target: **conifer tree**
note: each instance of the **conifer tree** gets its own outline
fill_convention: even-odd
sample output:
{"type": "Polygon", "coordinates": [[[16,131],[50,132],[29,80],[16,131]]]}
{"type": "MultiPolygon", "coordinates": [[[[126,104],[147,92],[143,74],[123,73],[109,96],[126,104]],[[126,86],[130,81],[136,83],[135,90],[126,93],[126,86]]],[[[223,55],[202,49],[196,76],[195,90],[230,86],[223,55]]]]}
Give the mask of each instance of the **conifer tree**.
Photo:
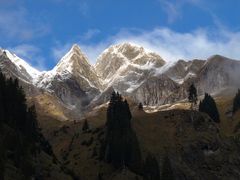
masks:
{"type": "Polygon", "coordinates": [[[143,110],[143,104],[140,102],[138,106],[139,111],[140,110],[143,110]]]}
{"type": "Polygon", "coordinates": [[[192,83],[188,90],[188,100],[191,104],[191,109],[193,109],[194,105],[198,104],[197,103],[198,98],[197,97],[197,90],[194,84],[192,83]]]}
{"type": "Polygon", "coordinates": [[[27,117],[25,133],[29,135],[30,136],[32,136],[34,140],[37,140],[38,136],[40,132],[40,131],[37,120],[37,114],[36,110],[35,105],[32,105],[32,106],[28,108],[28,112],[27,117]]]}
{"type": "Polygon", "coordinates": [[[240,89],[238,89],[238,91],[234,98],[233,103],[233,114],[237,112],[240,108],[240,89]]]}
{"type": "Polygon", "coordinates": [[[82,131],[85,131],[89,129],[89,125],[87,120],[85,120],[82,127],[82,131]]]}
{"type": "Polygon", "coordinates": [[[7,160],[7,158],[11,158],[11,162],[19,169],[26,179],[32,178],[34,174],[34,166],[33,159],[38,151],[41,150],[45,151],[47,153],[52,153],[51,147],[44,137],[41,133],[37,121],[37,116],[35,106],[27,107],[25,94],[17,79],[13,80],[12,78],[7,79],[0,71],[0,130],[0,152],[1,156],[0,161],[0,179],[4,174],[3,169],[7,160]],[[12,154],[11,157],[4,156],[7,152],[12,154]]]}
{"type": "Polygon", "coordinates": [[[200,102],[199,107],[199,111],[202,112],[203,112],[209,115],[214,121],[214,122],[219,123],[220,121],[219,113],[216,105],[215,101],[209,94],[205,93],[205,96],[203,100],[201,101],[200,102]]]}
{"type": "Polygon", "coordinates": [[[105,141],[103,144],[102,151],[103,159],[107,162],[113,164],[117,168],[124,167],[126,166],[133,169],[141,165],[141,155],[139,146],[137,138],[131,126],[131,119],[132,117],[127,100],[123,100],[121,94],[113,92],[110,99],[109,105],[107,111],[106,134],[105,141]]]}
{"type": "Polygon", "coordinates": [[[6,80],[5,76],[1,73],[3,72],[0,72],[0,124],[4,122],[5,116],[5,105],[4,107],[5,103],[5,94],[6,80]]]}

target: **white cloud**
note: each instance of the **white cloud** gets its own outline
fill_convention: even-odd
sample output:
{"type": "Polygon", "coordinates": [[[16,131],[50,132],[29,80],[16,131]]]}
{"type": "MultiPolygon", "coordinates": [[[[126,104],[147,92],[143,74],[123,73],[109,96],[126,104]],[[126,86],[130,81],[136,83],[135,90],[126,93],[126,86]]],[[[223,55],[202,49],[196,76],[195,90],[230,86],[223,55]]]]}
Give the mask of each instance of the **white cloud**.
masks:
{"type": "MultiPolygon", "coordinates": [[[[80,42],[76,43],[79,45],[83,53],[87,56],[90,63],[93,64],[95,63],[96,59],[103,50],[106,49],[109,44],[106,42],[104,42],[96,44],[84,44],[80,42]]],[[[67,43],[63,45],[59,45],[61,44],[57,43],[56,47],[52,48],[52,55],[55,60],[56,63],[70,50],[73,44],[75,44],[75,42],[70,42],[72,43],[67,43]]]]}
{"type": "Polygon", "coordinates": [[[52,55],[55,60],[55,62],[58,62],[70,49],[73,44],[74,43],[69,43],[62,45],[61,46],[59,42],[58,41],[56,47],[53,47],[52,50],[52,55]]]}
{"type": "Polygon", "coordinates": [[[31,65],[37,69],[40,70],[46,70],[46,59],[41,56],[41,51],[38,47],[28,44],[23,44],[13,47],[6,48],[8,49],[15,54],[21,58],[25,60],[31,65]]]}
{"type": "Polygon", "coordinates": [[[161,3],[163,7],[163,9],[167,15],[168,17],[168,23],[172,23],[181,15],[180,12],[180,8],[179,3],[177,3],[175,4],[165,0],[160,0],[161,3]]]}
{"type": "MultiPolygon", "coordinates": [[[[197,29],[194,31],[186,33],[182,33],[174,31],[168,28],[156,28],[151,31],[145,31],[136,29],[132,30],[124,29],[115,35],[107,38],[99,43],[84,43],[80,41],[77,42],[80,46],[82,50],[87,56],[91,64],[95,64],[97,57],[107,48],[111,45],[126,42],[130,42],[142,46],[146,49],[157,53],[166,61],[176,61],[180,59],[191,60],[196,58],[199,59],[206,59],[212,55],[219,54],[234,59],[240,60],[240,32],[232,32],[226,28],[218,29],[197,29]]],[[[26,60],[35,67],[41,70],[46,70],[47,61],[41,54],[41,49],[28,44],[23,44],[15,47],[7,48],[26,60]]],[[[52,48],[52,54],[57,63],[70,49],[75,42],[70,42],[63,44],[57,42],[56,47],[52,48]]]]}
{"type": "Polygon", "coordinates": [[[233,32],[225,30],[200,29],[187,33],[180,33],[167,28],[157,28],[151,31],[142,31],[139,33],[137,33],[126,30],[121,31],[117,34],[98,44],[86,45],[79,43],[83,49],[90,58],[92,63],[94,63],[94,61],[101,52],[111,44],[116,44],[124,42],[131,42],[135,44],[138,44],[149,50],[156,52],[163,58],[167,61],[175,61],[181,59],[189,60],[197,58],[200,59],[206,59],[211,56],[217,54],[223,55],[235,59],[240,59],[240,32],[233,32]]]}
{"type": "Polygon", "coordinates": [[[189,4],[197,6],[201,7],[200,6],[200,0],[158,0],[162,8],[165,12],[167,15],[168,19],[168,23],[172,23],[174,22],[178,19],[182,17],[182,9],[185,5],[189,5],[189,4]]]}
{"type": "Polygon", "coordinates": [[[22,44],[15,47],[11,48],[8,48],[16,54],[22,57],[27,58],[25,57],[32,58],[35,54],[40,52],[40,49],[32,45],[26,44],[22,44]]]}
{"type": "MultiPolygon", "coordinates": [[[[188,60],[197,59],[206,59],[213,55],[218,54],[234,59],[240,60],[240,32],[232,32],[226,29],[221,30],[215,29],[197,29],[194,31],[186,33],[182,33],[174,31],[168,28],[156,28],[151,31],[134,30],[130,30],[124,29],[115,35],[108,38],[98,43],[87,43],[85,44],[80,41],[78,43],[83,51],[87,56],[93,65],[96,61],[97,57],[107,48],[111,45],[126,42],[130,42],[142,46],[149,51],[153,51],[157,53],[166,61],[176,61],[180,59],[188,60]]],[[[53,54],[55,59],[59,60],[72,46],[73,42],[62,45],[58,44],[57,48],[53,48],[53,54]]]]}
{"type": "Polygon", "coordinates": [[[102,42],[98,44],[83,44],[79,43],[79,45],[84,53],[85,53],[88,58],[88,59],[91,64],[95,64],[97,57],[110,45],[109,42],[102,42]]]}
{"type": "Polygon", "coordinates": [[[86,0],[81,0],[79,6],[79,10],[81,14],[85,17],[87,17],[89,15],[90,11],[89,12],[90,8],[89,10],[89,5],[86,0]]]}
{"type": "Polygon", "coordinates": [[[98,29],[89,29],[86,33],[80,36],[80,39],[86,40],[90,40],[91,39],[95,36],[99,34],[101,31],[98,29]]]}
{"type": "Polygon", "coordinates": [[[4,38],[12,39],[17,40],[29,40],[46,34],[50,32],[50,28],[49,25],[36,21],[36,19],[31,19],[31,17],[26,9],[21,5],[15,5],[13,4],[14,0],[12,0],[8,2],[9,3],[3,1],[3,6],[0,7],[0,35],[4,38]]]}

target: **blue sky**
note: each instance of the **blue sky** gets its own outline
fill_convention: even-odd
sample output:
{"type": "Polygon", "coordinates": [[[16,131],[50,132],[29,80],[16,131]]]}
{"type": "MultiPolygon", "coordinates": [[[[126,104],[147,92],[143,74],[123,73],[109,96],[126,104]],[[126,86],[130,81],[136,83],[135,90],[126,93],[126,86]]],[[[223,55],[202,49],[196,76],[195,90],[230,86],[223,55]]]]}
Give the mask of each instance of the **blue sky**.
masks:
{"type": "Polygon", "coordinates": [[[58,61],[69,49],[73,43],[77,43],[89,58],[93,65],[98,55],[109,45],[128,41],[143,46],[147,49],[158,52],[166,61],[181,59],[206,58],[214,54],[221,54],[231,58],[240,59],[240,0],[140,0],[53,0],[0,0],[0,47],[9,49],[11,50],[37,68],[43,70],[51,69],[58,61]]]}

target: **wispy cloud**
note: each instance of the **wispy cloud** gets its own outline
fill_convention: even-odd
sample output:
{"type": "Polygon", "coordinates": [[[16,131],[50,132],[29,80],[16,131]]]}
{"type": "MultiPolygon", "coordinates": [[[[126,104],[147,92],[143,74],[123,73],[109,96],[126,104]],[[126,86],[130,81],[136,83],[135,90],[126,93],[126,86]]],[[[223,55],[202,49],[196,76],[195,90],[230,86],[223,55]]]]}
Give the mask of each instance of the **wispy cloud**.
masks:
{"type": "Polygon", "coordinates": [[[29,40],[33,38],[40,37],[50,32],[50,28],[48,24],[44,24],[43,22],[37,22],[33,19],[31,19],[31,17],[28,13],[27,9],[25,9],[21,3],[16,2],[16,5],[14,0],[7,1],[3,0],[1,0],[0,15],[0,34],[3,38],[14,39],[15,41],[20,40],[29,40]]]}
{"type": "Polygon", "coordinates": [[[64,44],[62,44],[58,42],[57,42],[55,46],[55,47],[52,48],[52,56],[56,63],[68,52],[73,44],[73,42],[64,44]]]}
{"type": "Polygon", "coordinates": [[[87,32],[82,35],[78,36],[81,38],[79,39],[86,40],[90,40],[91,39],[100,33],[102,32],[98,29],[89,29],[87,32]]]}
{"type": "Polygon", "coordinates": [[[42,50],[37,47],[33,45],[27,44],[23,44],[13,47],[8,47],[9,50],[14,53],[21,58],[22,58],[28,62],[28,63],[34,67],[39,70],[46,70],[47,66],[46,65],[46,60],[42,55],[42,50]]]}
{"type": "MultiPolygon", "coordinates": [[[[136,30],[132,31],[133,30],[124,29],[115,35],[108,38],[98,43],[85,43],[85,44],[80,41],[78,43],[83,51],[88,56],[91,63],[94,64],[98,56],[108,47],[113,44],[117,44],[125,42],[131,42],[138,45],[142,46],[148,50],[153,51],[159,54],[164,60],[169,61],[175,61],[181,59],[189,60],[196,59],[206,59],[211,56],[217,54],[223,55],[235,59],[240,60],[240,32],[233,32],[226,29],[221,30],[215,29],[197,29],[193,31],[187,33],[183,33],[177,32],[165,27],[161,28],[156,28],[151,31],[136,30]]],[[[53,53],[58,59],[64,55],[70,48],[73,43],[70,42],[64,45],[58,45],[58,48],[53,48],[53,53]]]]}
{"type": "Polygon", "coordinates": [[[34,55],[40,52],[40,49],[35,46],[27,44],[22,44],[15,47],[9,49],[11,50],[18,55],[23,57],[26,58],[30,58],[34,57],[34,55]]]}
{"type": "Polygon", "coordinates": [[[158,0],[162,8],[165,12],[167,15],[168,19],[168,23],[172,23],[176,21],[177,19],[182,17],[182,8],[186,5],[191,5],[200,6],[200,0],[158,0]]]}
{"type": "Polygon", "coordinates": [[[128,31],[117,34],[115,38],[115,43],[123,42],[128,41],[141,45],[146,48],[150,50],[154,51],[160,54],[165,60],[169,61],[174,61],[180,59],[184,59],[188,60],[196,58],[205,59],[212,55],[216,54],[220,54],[228,57],[236,59],[240,59],[240,54],[239,50],[240,46],[239,42],[240,40],[240,32],[232,32],[227,30],[207,29],[197,29],[194,31],[187,33],[180,33],[172,30],[168,28],[157,28],[151,31],[143,31],[138,36],[128,31]]]}
{"type": "MultiPolygon", "coordinates": [[[[96,59],[103,51],[105,49],[110,45],[110,41],[105,41],[95,44],[86,44],[82,43],[79,41],[77,43],[80,47],[83,53],[87,56],[90,63],[93,64],[96,62],[96,59]]],[[[56,46],[52,48],[52,56],[56,63],[69,51],[74,43],[76,43],[77,42],[71,42],[61,45],[58,42],[56,46]]]]}
{"type": "MultiPolygon", "coordinates": [[[[81,40],[64,43],[57,42],[55,46],[51,50],[53,58],[56,63],[68,52],[74,43],[78,43],[82,50],[86,55],[88,57],[91,64],[95,64],[98,57],[103,51],[111,45],[117,44],[125,42],[130,42],[142,46],[149,51],[153,51],[157,53],[166,61],[176,61],[180,59],[188,60],[197,59],[206,59],[212,55],[219,54],[234,59],[240,60],[240,32],[235,32],[231,31],[226,28],[218,29],[199,29],[186,33],[177,32],[165,27],[159,27],[150,31],[146,31],[139,29],[123,29],[113,36],[109,37],[104,40],[97,43],[83,43],[81,40]]],[[[19,56],[26,60],[35,67],[40,70],[47,70],[47,59],[43,58],[41,49],[35,46],[28,44],[24,44],[17,46],[8,48],[19,56]]]]}
{"type": "Polygon", "coordinates": [[[79,4],[79,10],[82,15],[86,17],[89,15],[90,11],[89,5],[87,1],[85,0],[81,0],[79,4]]]}

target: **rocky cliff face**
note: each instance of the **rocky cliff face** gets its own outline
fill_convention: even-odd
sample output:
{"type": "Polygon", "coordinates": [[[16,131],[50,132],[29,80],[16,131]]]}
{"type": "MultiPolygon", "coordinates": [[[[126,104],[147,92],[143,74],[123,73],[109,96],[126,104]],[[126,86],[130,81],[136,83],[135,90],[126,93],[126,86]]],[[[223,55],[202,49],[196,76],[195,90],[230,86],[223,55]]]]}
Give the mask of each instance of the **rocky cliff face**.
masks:
{"type": "Polygon", "coordinates": [[[37,88],[33,85],[34,77],[41,73],[40,72],[33,68],[24,61],[14,54],[13,54],[6,50],[0,50],[0,69],[6,76],[6,77],[10,78],[10,77],[14,79],[18,78],[19,79],[19,83],[23,86],[27,95],[30,96],[38,94],[39,92],[38,88],[37,88]]]}
{"type": "Polygon", "coordinates": [[[122,44],[113,46],[106,50],[104,52],[99,58],[95,67],[97,72],[105,83],[105,87],[112,87],[123,95],[132,97],[137,102],[141,102],[147,105],[160,105],[168,103],[172,103],[187,98],[187,90],[191,83],[195,83],[198,90],[198,94],[201,95],[207,92],[213,94],[217,94],[222,93],[223,90],[227,88],[236,88],[240,87],[240,83],[237,79],[240,75],[239,66],[240,62],[217,55],[213,56],[206,60],[200,60],[196,59],[191,61],[180,60],[174,63],[167,63],[158,56],[154,56],[154,53],[148,53],[143,48],[135,46],[131,44],[122,44]]]}
{"type": "Polygon", "coordinates": [[[143,81],[148,77],[155,73],[156,69],[161,67],[166,63],[160,56],[155,53],[151,52],[147,52],[144,48],[128,43],[124,43],[118,45],[112,46],[103,52],[99,57],[95,66],[96,71],[98,75],[102,78],[105,87],[110,87],[110,86],[124,94],[131,92],[139,86],[140,86],[143,81]]]}
{"type": "Polygon", "coordinates": [[[23,81],[25,81],[29,83],[32,83],[35,77],[37,77],[40,73],[39,71],[33,68],[23,60],[14,54],[10,52],[7,50],[1,50],[0,48],[0,59],[1,57],[0,64],[1,68],[3,72],[5,72],[6,75],[11,76],[17,77],[23,81]]]}
{"type": "Polygon", "coordinates": [[[165,74],[170,78],[179,84],[181,84],[183,83],[190,78],[192,78],[196,77],[199,72],[203,66],[205,62],[204,60],[195,60],[189,61],[179,60],[164,73],[165,74]]]}
{"type": "Polygon", "coordinates": [[[232,87],[239,88],[240,86],[240,80],[239,82],[240,73],[239,68],[240,70],[240,62],[238,61],[232,60],[222,56],[216,55],[211,57],[207,60],[196,78],[196,83],[198,87],[200,93],[206,92],[215,94],[223,90],[223,89],[232,87]]]}
{"type": "Polygon", "coordinates": [[[140,102],[141,102],[145,105],[153,105],[164,104],[168,103],[167,100],[168,97],[179,89],[179,88],[178,84],[165,75],[161,75],[157,77],[151,77],[147,79],[144,83],[135,90],[133,91],[132,96],[133,96],[135,101],[140,102]]]}
{"type": "Polygon", "coordinates": [[[98,57],[95,67],[89,63],[87,58],[78,45],[73,45],[70,50],[51,71],[40,72],[33,68],[23,60],[6,50],[0,50],[0,65],[1,69],[7,76],[19,79],[30,96],[36,95],[42,92],[46,92],[56,98],[66,107],[71,111],[74,111],[80,114],[86,109],[107,102],[111,90],[119,91],[122,95],[130,97],[136,102],[141,102],[146,105],[150,105],[155,106],[182,100],[187,97],[187,90],[191,83],[195,83],[199,95],[207,92],[215,95],[220,94],[225,90],[230,88],[235,89],[240,88],[240,83],[238,79],[240,76],[240,62],[217,55],[213,56],[206,60],[197,60],[188,61],[180,60],[174,63],[165,61],[157,54],[146,50],[142,47],[128,43],[124,43],[109,47],[98,57]]]}
{"type": "Polygon", "coordinates": [[[78,45],[74,45],[71,49],[59,62],[54,68],[53,70],[43,73],[38,79],[36,86],[40,88],[44,89],[50,92],[55,95],[71,108],[76,109],[81,109],[89,103],[94,97],[100,93],[102,86],[98,77],[93,67],[89,63],[87,58],[82,52],[78,45]]]}
{"type": "Polygon", "coordinates": [[[200,60],[186,61],[180,60],[174,64],[161,73],[156,75],[156,74],[149,77],[137,88],[131,94],[137,102],[141,102],[146,105],[159,105],[171,103],[181,100],[187,97],[187,92],[188,84],[183,83],[196,78],[198,74],[205,62],[206,61],[200,60]]]}

